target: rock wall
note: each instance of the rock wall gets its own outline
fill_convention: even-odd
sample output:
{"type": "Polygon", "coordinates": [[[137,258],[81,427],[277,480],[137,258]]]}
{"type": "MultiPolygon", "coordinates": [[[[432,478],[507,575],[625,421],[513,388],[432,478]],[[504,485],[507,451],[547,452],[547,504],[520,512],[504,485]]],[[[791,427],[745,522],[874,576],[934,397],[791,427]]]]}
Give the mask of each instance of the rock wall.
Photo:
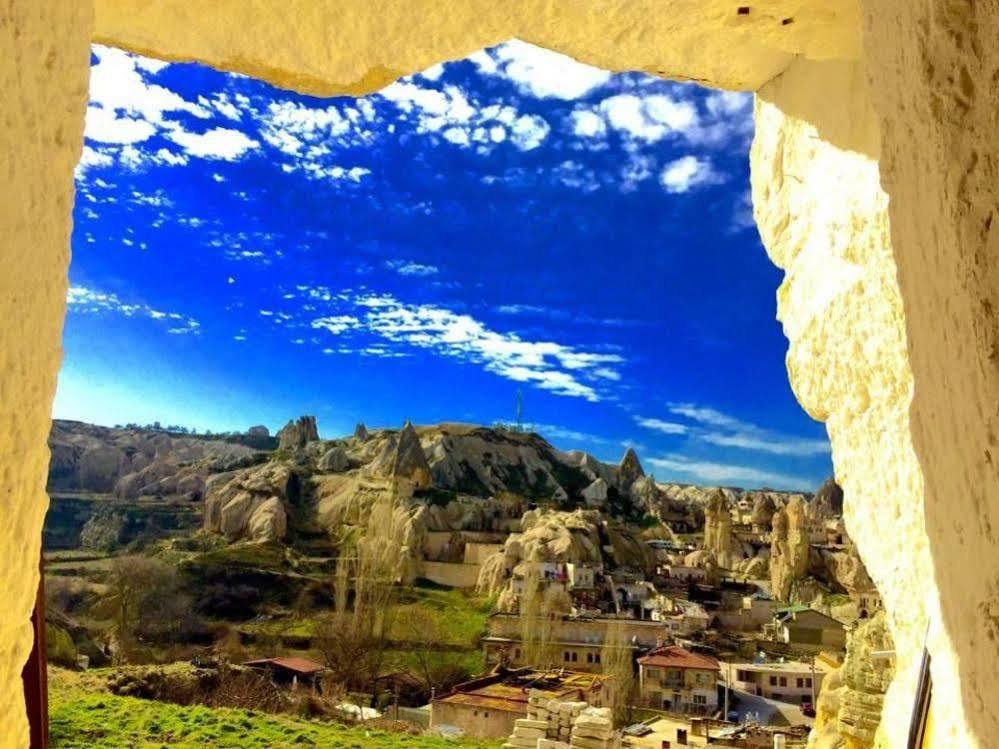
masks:
{"type": "Polygon", "coordinates": [[[65,306],[73,194],[73,171],[81,152],[89,70],[89,44],[93,13],[90,3],[18,0],[0,6],[0,86],[5,104],[0,137],[0,171],[3,175],[3,199],[0,203],[0,320],[0,514],[0,588],[4,595],[0,632],[0,747],[28,747],[28,732],[20,676],[31,647],[32,629],[29,620],[38,589],[41,530],[48,503],[45,490],[49,454],[46,445],[61,354],[60,343],[65,306]]]}
{"type": "Polygon", "coordinates": [[[871,749],[875,746],[876,734],[882,715],[884,696],[894,672],[892,659],[874,655],[893,651],[893,644],[884,613],[880,612],[859,625],[849,636],[846,656],[842,666],[825,677],[816,707],[817,712],[814,728],[809,738],[808,749],[871,749]]]}

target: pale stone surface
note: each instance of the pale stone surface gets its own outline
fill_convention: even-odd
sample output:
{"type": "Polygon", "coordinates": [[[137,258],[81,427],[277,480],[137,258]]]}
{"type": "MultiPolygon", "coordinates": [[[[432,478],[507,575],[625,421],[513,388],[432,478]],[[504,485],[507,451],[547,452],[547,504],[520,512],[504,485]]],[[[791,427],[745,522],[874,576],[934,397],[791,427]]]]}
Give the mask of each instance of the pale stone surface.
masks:
{"type": "Polygon", "coordinates": [[[735,3],[724,0],[697,0],[578,2],[539,0],[461,0],[427,0],[376,5],[367,0],[214,0],[210,3],[192,3],[187,0],[97,0],[96,37],[97,41],[173,60],[199,59],[219,68],[237,71],[312,94],[363,94],[382,87],[401,75],[417,72],[443,60],[463,58],[474,51],[516,37],[610,70],[635,70],[752,91],[783,70],[798,53],[817,59],[857,57],[859,50],[859,6],[857,0],[775,0],[735,3]],[[753,6],[750,15],[738,15],[737,5],[753,6]]]}
{"type": "Polygon", "coordinates": [[[6,2],[0,8],[0,85],[4,102],[0,135],[0,172],[3,176],[3,198],[0,203],[0,393],[0,590],[4,593],[0,627],[0,747],[26,747],[28,739],[19,673],[31,647],[30,615],[37,591],[42,521],[48,504],[45,486],[49,454],[46,441],[61,354],[60,341],[65,305],[73,188],[73,169],[80,155],[89,69],[89,38],[93,12],[87,3],[6,2]]]}
{"type": "MultiPolygon", "coordinates": [[[[904,746],[914,674],[928,620],[934,677],[934,746],[979,747],[999,733],[999,716],[986,702],[999,658],[999,547],[994,538],[999,504],[997,335],[999,227],[995,226],[997,171],[996,2],[772,0],[736,17],[733,3],[714,1],[555,3],[539,0],[400,3],[376,8],[364,0],[223,0],[205,5],[178,0],[98,0],[96,39],[169,59],[198,59],[312,93],[367,93],[395,77],[515,36],[606,68],[643,70],[718,86],[759,90],[752,164],[755,212],[768,253],[788,273],[778,295],[779,314],[791,343],[786,363],[796,394],[812,415],[828,422],[838,479],[845,491],[847,526],[883,596],[898,655],[898,676],[889,690],[879,740],[885,746],[904,746]]],[[[0,9],[5,113],[0,139],[7,193],[0,209],[3,272],[0,276],[1,469],[7,522],[0,529],[0,587],[7,596],[0,640],[0,746],[26,746],[18,672],[28,648],[27,619],[34,593],[47,454],[45,450],[65,296],[73,164],[79,153],[86,91],[90,3],[14,0],[0,9]]]]}

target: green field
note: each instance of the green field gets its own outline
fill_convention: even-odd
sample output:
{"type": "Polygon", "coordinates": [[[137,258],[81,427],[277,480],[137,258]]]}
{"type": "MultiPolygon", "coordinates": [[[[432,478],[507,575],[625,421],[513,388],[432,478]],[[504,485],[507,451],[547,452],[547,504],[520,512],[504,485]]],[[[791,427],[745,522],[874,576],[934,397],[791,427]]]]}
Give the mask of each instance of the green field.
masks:
{"type": "Polygon", "coordinates": [[[197,706],[187,707],[129,697],[121,697],[97,690],[96,680],[53,669],[50,685],[50,745],[55,749],[165,749],[247,748],[278,749],[314,746],[335,749],[497,749],[500,741],[456,740],[391,732],[236,709],[216,709],[197,706]]]}

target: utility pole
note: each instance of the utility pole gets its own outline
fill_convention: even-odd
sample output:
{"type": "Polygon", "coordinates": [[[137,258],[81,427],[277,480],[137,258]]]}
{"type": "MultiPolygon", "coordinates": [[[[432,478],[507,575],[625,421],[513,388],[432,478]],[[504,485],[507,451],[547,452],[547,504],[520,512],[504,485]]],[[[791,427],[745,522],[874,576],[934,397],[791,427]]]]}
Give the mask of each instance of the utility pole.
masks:
{"type": "Polygon", "coordinates": [[[813,652],[811,659],[811,703],[814,710],[815,707],[816,700],[815,687],[815,655],[813,652]]]}
{"type": "Polygon", "coordinates": [[[727,662],[727,675],[725,680],[724,699],[724,711],[723,720],[727,722],[729,714],[729,694],[731,678],[731,662],[727,662]]]}

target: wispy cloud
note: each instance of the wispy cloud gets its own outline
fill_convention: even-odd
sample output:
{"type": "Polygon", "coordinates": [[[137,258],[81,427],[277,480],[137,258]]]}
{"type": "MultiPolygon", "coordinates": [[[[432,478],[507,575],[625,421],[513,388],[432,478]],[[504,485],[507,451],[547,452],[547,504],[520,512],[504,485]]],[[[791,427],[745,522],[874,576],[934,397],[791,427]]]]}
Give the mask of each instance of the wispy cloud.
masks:
{"type": "Polygon", "coordinates": [[[691,424],[668,422],[652,418],[635,418],[640,426],[670,434],[686,434],[697,440],[720,447],[731,447],[783,456],[805,457],[828,454],[830,450],[829,440],[805,438],[781,433],[738,418],[707,406],[691,403],[670,403],[667,407],[671,414],[689,420],[691,424]],[[666,429],[676,429],[672,433],[666,429]]]}
{"type": "Polygon", "coordinates": [[[599,435],[552,424],[533,424],[528,427],[550,441],[558,441],[571,450],[581,445],[590,444],[605,445],[616,444],[616,441],[599,435]]]}
{"type": "MultiPolygon", "coordinates": [[[[601,385],[619,378],[618,367],[626,362],[621,355],[579,348],[548,340],[530,340],[512,332],[497,331],[471,316],[436,305],[406,303],[389,294],[333,292],[325,288],[302,285],[284,297],[291,300],[298,295],[308,298],[308,308],[329,307],[337,313],[316,317],[307,323],[315,330],[325,330],[336,337],[373,335],[383,340],[375,346],[385,354],[407,354],[420,349],[478,364],[488,371],[515,382],[524,382],[559,395],[582,398],[595,403],[605,397],[601,385]]],[[[363,351],[370,343],[347,344],[351,352],[363,351]]]]}
{"type": "Polygon", "coordinates": [[[634,420],[638,425],[648,429],[670,435],[676,435],[688,433],[688,427],[681,423],[671,422],[656,418],[648,418],[635,415],[634,420]]]}
{"type": "Polygon", "coordinates": [[[385,267],[403,276],[408,276],[423,277],[435,275],[439,273],[439,267],[429,264],[423,264],[411,261],[395,259],[393,260],[387,260],[383,263],[385,267]]]}
{"type": "Polygon", "coordinates": [[[768,487],[778,489],[810,490],[814,487],[815,481],[806,477],[792,475],[749,466],[701,460],[692,460],[680,455],[669,454],[662,457],[648,458],[646,462],[659,471],[666,472],[672,478],[693,483],[701,483],[731,485],[743,487],[768,487]]]}
{"type": "Polygon", "coordinates": [[[82,313],[111,313],[129,317],[143,317],[163,322],[167,327],[167,332],[171,334],[200,334],[200,323],[195,319],[179,313],[159,310],[143,303],[122,301],[116,294],[103,292],[81,286],[75,285],[69,288],[67,294],[67,304],[70,311],[82,313]]]}

